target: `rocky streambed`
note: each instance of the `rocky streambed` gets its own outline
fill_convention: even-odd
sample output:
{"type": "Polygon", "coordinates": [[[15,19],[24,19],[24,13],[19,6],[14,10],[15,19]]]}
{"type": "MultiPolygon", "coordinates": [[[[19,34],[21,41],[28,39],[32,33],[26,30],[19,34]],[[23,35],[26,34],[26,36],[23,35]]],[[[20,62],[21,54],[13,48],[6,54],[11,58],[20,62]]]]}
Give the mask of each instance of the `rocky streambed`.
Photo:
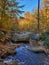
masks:
{"type": "Polygon", "coordinates": [[[17,61],[19,65],[49,65],[49,55],[45,55],[44,53],[35,53],[27,49],[27,47],[31,47],[30,46],[29,44],[23,44],[25,45],[21,45],[20,47],[15,49],[15,50],[17,53],[12,56],[10,56],[7,58],[3,59],[3,62],[6,63],[12,63],[13,61],[17,61]]]}

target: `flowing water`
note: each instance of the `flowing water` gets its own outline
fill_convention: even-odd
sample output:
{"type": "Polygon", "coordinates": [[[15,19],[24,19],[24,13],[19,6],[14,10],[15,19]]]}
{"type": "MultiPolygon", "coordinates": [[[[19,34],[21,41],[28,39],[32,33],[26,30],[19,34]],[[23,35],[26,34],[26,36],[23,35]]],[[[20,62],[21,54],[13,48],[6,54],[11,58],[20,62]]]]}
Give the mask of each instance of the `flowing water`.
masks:
{"type": "Polygon", "coordinates": [[[30,45],[26,45],[26,47],[23,45],[21,46],[20,47],[15,49],[17,52],[14,56],[9,56],[8,58],[4,59],[4,62],[13,62],[11,61],[16,60],[19,64],[20,65],[49,65],[49,55],[45,55],[44,53],[35,53],[31,51],[26,49],[27,46],[30,47],[28,46],[30,45]]]}

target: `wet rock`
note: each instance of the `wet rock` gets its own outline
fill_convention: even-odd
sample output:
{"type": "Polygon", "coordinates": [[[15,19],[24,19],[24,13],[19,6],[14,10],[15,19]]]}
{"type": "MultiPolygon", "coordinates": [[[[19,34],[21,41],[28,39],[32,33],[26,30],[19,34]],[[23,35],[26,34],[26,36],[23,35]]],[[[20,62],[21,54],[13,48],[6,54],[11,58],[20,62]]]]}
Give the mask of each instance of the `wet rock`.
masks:
{"type": "Polygon", "coordinates": [[[42,44],[39,44],[39,41],[31,40],[30,38],[29,42],[32,48],[32,46],[40,46],[42,44]]]}
{"type": "Polygon", "coordinates": [[[38,52],[44,52],[45,47],[43,46],[32,46],[34,47],[26,48],[32,51],[37,53],[38,52]]]}
{"type": "Polygon", "coordinates": [[[40,45],[41,46],[35,46],[27,47],[27,49],[37,53],[38,52],[43,52],[47,54],[49,54],[49,49],[44,46],[40,45]]]}

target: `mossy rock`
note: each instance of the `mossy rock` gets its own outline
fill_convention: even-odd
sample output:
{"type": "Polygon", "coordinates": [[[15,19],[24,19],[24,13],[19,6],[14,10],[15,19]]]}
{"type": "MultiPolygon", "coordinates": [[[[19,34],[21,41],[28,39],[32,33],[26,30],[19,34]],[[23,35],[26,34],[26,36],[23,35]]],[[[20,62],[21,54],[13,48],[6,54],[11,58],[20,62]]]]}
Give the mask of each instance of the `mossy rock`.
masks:
{"type": "Polygon", "coordinates": [[[11,64],[13,65],[17,65],[19,64],[15,61],[11,64]]]}
{"type": "Polygon", "coordinates": [[[7,65],[2,62],[0,62],[0,65],[7,65]]]}
{"type": "Polygon", "coordinates": [[[9,64],[10,63],[5,63],[5,65],[13,65],[18,65],[18,62],[14,61],[13,62],[12,64],[11,63],[9,64]]]}

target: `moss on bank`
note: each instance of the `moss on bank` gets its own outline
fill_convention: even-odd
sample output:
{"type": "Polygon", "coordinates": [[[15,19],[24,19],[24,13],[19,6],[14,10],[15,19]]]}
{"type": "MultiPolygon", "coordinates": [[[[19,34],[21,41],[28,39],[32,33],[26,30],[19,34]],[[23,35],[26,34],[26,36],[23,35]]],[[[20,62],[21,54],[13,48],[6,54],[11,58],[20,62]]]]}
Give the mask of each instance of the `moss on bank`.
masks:
{"type": "Polygon", "coordinates": [[[15,60],[12,64],[0,62],[0,65],[18,65],[18,64],[15,60]]]}

